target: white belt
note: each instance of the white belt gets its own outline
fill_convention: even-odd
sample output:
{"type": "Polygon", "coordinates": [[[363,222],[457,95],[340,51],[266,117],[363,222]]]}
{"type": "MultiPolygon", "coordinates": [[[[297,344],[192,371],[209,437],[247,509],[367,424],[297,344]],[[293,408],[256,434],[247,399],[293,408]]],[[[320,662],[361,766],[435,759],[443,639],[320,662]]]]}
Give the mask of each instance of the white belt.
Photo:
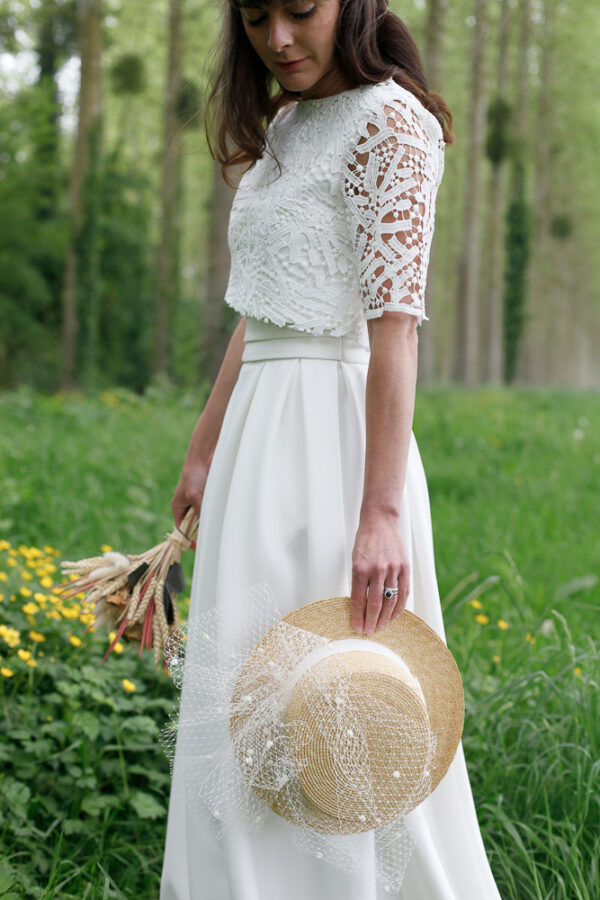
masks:
{"type": "Polygon", "coordinates": [[[370,357],[370,347],[346,336],[316,335],[304,333],[286,326],[281,327],[269,322],[252,319],[247,319],[244,351],[242,355],[242,362],[248,362],[295,357],[328,359],[347,362],[368,364],[370,357]]]}

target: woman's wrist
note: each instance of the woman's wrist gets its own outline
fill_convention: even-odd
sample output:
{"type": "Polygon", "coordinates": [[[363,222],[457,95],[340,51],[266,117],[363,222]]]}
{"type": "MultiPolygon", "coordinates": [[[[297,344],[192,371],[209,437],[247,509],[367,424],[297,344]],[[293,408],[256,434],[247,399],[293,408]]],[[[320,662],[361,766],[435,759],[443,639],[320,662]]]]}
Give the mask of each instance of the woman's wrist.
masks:
{"type": "Polygon", "coordinates": [[[193,432],[188,448],[184,465],[196,465],[200,464],[209,466],[215,451],[216,446],[221,423],[218,423],[218,428],[214,422],[211,427],[207,420],[203,419],[204,412],[200,417],[193,432]]]}
{"type": "Polygon", "coordinates": [[[401,496],[395,501],[387,495],[385,502],[381,501],[369,500],[363,501],[361,506],[359,519],[362,522],[379,518],[386,518],[396,520],[400,518],[401,510],[401,496]]]}

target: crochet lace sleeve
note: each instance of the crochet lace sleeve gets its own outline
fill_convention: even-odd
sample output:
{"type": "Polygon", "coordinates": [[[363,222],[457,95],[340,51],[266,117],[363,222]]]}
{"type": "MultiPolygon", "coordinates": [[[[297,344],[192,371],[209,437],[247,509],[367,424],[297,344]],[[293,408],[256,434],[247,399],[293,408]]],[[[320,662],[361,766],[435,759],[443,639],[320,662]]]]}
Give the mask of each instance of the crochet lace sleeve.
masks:
{"type": "Polygon", "coordinates": [[[359,278],[365,318],[369,319],[381,316],[384,310],[399,310],[417,317],[419,326],[426,318],[424,297],[430,246],[433,230],[434,208],[437,185],[435,147],[416,112],[404,100],[388,99],[378,111],[369,114],[360,128],[359,139],[347,150],[344,168],[344,199],[348,214],[359,278]]]}

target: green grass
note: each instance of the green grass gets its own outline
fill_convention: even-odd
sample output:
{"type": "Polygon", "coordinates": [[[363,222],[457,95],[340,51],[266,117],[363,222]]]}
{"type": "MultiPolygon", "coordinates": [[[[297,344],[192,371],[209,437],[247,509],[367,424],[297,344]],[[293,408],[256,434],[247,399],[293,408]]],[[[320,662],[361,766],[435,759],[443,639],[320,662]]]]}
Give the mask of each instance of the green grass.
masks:
{"type": "MultiPolygon", "coordinates": [[[[560,391],[421,389],[418,396],[414,428],[429,484],[437,566],[447,639],[463,676],[466,710],[463,744],[485,845],[503,900],[596,900],[600,881],[600,760],[598,580],[600,566],[597,489],[600,472],[600,395],[560,391]]],[[[43,611],[27,618],[20,586],[44,592],[38,572],[30,583],[20,579],[27,558],[18,548],[54,546],[61,554],[44,553],[45,564],[95,554],[105,542],[130,553],[148,548],[173,526],[169,505],[192,429],[205,396],[155,391],[143,399],[118,390],[93,398],[40,397],[22,390],[0,396],[0,538],[10,541],[19,565],[10,567],[7,548],[0,552],[1,625],[14,629],[12,645],[0,634],[0,664],[15,673],[1,678],[0,805],[0,898],[157,898],[165,834],[170,769],[156,738],[177,696],[171,680],[128,645],[100,668],[107,636],[84,631],[77,617],[44,618],[43,611]],[[124,691],[123,677],[135,683],[136,691],[124,691]],[[45,638],[37,644],[28,634],[33,628],[45,638]],[[30,650],[35,667],[17,655],[30,650]],[[74,646],[69,638],[79,635],[85,646],[74,646]]],[[[183,564],[190,582],[193,557],[186,553],[183,564]]]]}

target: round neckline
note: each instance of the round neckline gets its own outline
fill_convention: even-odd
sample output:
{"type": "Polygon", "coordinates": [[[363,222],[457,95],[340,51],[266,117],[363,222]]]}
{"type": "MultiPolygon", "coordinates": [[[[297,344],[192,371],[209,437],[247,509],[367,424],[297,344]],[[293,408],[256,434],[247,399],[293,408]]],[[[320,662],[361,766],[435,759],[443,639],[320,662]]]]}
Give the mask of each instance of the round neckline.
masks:
{"type": "Polygon", "coordinates": [[[380,85],[387,84],[394,79],[390,78],[384,81],[364,83],[357,85],[354,87],[325,97],[311,98],[297,98],[292,101],[296,107],[301,107],[307,105],[313,106],[325,103],[362,90],[371,87],[376,87],[380,85]]]}

